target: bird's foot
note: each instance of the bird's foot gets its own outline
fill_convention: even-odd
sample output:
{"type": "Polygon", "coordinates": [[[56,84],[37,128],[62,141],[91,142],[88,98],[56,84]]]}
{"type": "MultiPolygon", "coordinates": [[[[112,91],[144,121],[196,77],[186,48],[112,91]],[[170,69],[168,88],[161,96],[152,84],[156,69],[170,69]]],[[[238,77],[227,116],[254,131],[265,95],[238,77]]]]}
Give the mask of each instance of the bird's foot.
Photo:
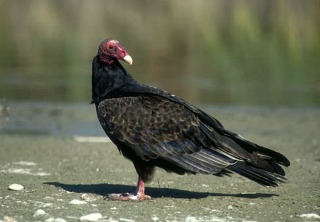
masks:
{"type": "Polygon", "coordinates": [[[139,201],[150,200],[151,198],[150,196],[143,194],[145,195],[137,195],[128,193],[124,193],[120,194],[113,193],[108,195],[108,198],[112,200],[129,201],[139,201]]]}

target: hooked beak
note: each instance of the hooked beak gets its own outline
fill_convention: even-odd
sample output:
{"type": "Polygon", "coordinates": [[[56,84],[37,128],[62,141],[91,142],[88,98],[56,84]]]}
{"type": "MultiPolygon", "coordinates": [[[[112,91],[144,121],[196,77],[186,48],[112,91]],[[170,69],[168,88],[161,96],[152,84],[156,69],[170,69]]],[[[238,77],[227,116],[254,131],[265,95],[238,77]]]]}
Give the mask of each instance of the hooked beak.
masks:
{"type": "Polygon", "coordinates": [[[130,55],[126,55],[123,59],[123,60],[131,65],[132,65],[133,61],[131,56],[130,55]]]}

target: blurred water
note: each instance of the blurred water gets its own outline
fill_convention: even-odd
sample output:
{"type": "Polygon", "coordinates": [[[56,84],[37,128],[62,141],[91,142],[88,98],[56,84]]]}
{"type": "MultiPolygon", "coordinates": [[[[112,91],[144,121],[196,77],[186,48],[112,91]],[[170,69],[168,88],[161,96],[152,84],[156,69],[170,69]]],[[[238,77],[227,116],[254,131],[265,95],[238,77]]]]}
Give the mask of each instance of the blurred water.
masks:
{"type": "MultiPolygon", "coordinates": [[[[314,82],[302,82],[299,84],[290,84],[279,87],[267,83],[265,84],[259,83],[260,79],[249,79],[234,83],[229,83],[217,82],[214,75],[210,77],[192,76],[181,77],[182,79],[173,78],[172,80],[162,81],[158,79],[151,81],[138,77],[141,82],[159,87],[185,99],[194,104],[221,104],[271,106],[318,106],[320,102],[319,92],[314,82]]],[[[54,102],[77,103],[89,103],[91,99],[91,70],[89,70],[90,64],[86,73],[79,72],[77,77],[63,78],[69,74],[49,75],[50,71],[44,70],[42,74],[18,73],[10,73],[0,76],[0,98],[10,101],[31,101],[54,102]]],[[[126,68],[130,70],[131,66],[126,68]]]]}
{"type": "MultiPolygon", "coordinates": [[[[83,137],[106,137],[97,119],[94,105],[90,104],[73,104],[59,103],[37,102],[12,102],[10,103],[2,101],[0,105],[0,135],[16,135],[43,136],[72,137],[76,136],[83,137]]],[[[224,126],[230,130],[243,134],[259,133],[264,134],[277,134],[286,129],[278,122],[278,118],[288,127],[294,119],[295,125],[303,122],[312,120],[316,123],[319,122],[319,108],[303,108],[271,108],[252,106],[241,106],[237,105],[231,106],[220,106],[207,105],[199,107],[203,110],[216,118],[222,122],[224,126]],[[269,123],[273,122],[278,124],[270,124],[264,128],[261,124],[261,120],[269,123]]]]}
{"type": "Polygon", "coordinates": [[[48,135],[53,136],[57,136],[70,137],[75,135],[84,136],[106,136],[100,126],[95,113],[95,109],[94,105],[72,104],[72,105],[57,103],[33,102],[14,102],[1,105],[2,109],[7,109],[6,113],[0,111],[4,115],[0,115],[0,134],[16,134],[36,136],[44,136],[48,135]]]}

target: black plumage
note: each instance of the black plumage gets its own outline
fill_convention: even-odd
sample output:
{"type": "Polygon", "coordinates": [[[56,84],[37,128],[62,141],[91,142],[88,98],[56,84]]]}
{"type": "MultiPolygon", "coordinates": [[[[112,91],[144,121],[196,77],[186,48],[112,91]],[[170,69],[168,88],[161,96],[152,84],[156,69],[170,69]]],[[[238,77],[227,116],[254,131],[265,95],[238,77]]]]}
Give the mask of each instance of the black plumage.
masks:
{"type": "Polygon", "coordinates": [[[165,91],[139,83],[124,69],[118,60],[123,60],[131,64],[132,60],[122,45],[116,40],[106,39],[100,44],[97,56],[93,59],[92,72],[92,99],[96,107],[98,119],[106,133],[124,156],[132,161],[139,176],[137,191],[133,194],[123,195],[112,195],[113,198],[122,200],[133,199],[143,200],[149,198],[144,192],[144,182],[151,181],[155,166],[170,172],[181,174],[188,173],[194,174],[199,173],[216,175],[220,176],[235,172],[262,185],[275,186],[280,182],[284,181],[285,172],[280,165],[289,166],[290,162],[286,157],[279,153],[253,143],[234,133],[225,129],[220,122],[200,109],[165,91]]]}

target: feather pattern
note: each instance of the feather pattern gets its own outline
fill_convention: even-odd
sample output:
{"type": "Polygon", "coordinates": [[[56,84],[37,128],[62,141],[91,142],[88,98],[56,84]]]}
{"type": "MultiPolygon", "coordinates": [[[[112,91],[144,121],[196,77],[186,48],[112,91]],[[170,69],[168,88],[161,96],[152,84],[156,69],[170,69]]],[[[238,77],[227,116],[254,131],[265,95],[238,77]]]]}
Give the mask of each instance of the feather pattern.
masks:
{"type": "MultiPolygon", "coordinates": [[[[262,152],[266,149],[250,142],[248,142],[237,134],[233,134],[223,128],[221,124],[211,120],[208,125],[201,121],[201,117],[209,119],[208,117],[199,116],[204,113],[198,109],[194,112],[194,107],[186,107],[184,101],[173,101],[166,98],[172,96],[165,93],[161,96],[150,93],[145,93],[139,96],[129,97],[113,98],[102,101],[97,108],[98,115],[101,125],[105,127],[110,138],[117,138],[118,141],[126,145],[125,147],[133,150],[134,154],[142,160],[153,164],[160,167],[167,163],[174,164],[190,173],[214,174],[218,174],[227,169],[227,172],[235,172],[261,183],[272,185],[277,184],[273,180],[280,182],[285,178],[276,174],[284,175],[282,168],[274,161],[272,156],[276,155],[276,158],[283,159],[282,155],[272,151],[262,152]],[[243,149],[240,143],[248,143],[249,149],[243,149]],[[244,167],[250,163],[251,167],[244,167]],[[262,175],[258,174],[261,170],[262,175]],[[254,148],[249,146],[257,146],[254,148]]],[[[117,147],[121,150],[122,145],[117,147]]]]}
{"type": "Polygon", "coordinates": [[[290,162],[284,155],[249,141],[239,135],[224,128],[218,120],[180,98],[160,89],[138,83],[123,67],[118,60],[126,61],[131,64],[133,60],[118,41],[107,39],[100,44],[97,56],[93,59],[92,68],[92,101],[95,105],[99,121],[106,133],[124,156],[132,161],[139,176],[138,189],[142,198],[144,194],[144,182],[151,181],[155,166],[177,174],[192,173],[213,174],[218,176],[227,175],[234,172],[263,185],[274,186],[285,180],[285,173],[281,165],[289,166],[290,162]]]}

